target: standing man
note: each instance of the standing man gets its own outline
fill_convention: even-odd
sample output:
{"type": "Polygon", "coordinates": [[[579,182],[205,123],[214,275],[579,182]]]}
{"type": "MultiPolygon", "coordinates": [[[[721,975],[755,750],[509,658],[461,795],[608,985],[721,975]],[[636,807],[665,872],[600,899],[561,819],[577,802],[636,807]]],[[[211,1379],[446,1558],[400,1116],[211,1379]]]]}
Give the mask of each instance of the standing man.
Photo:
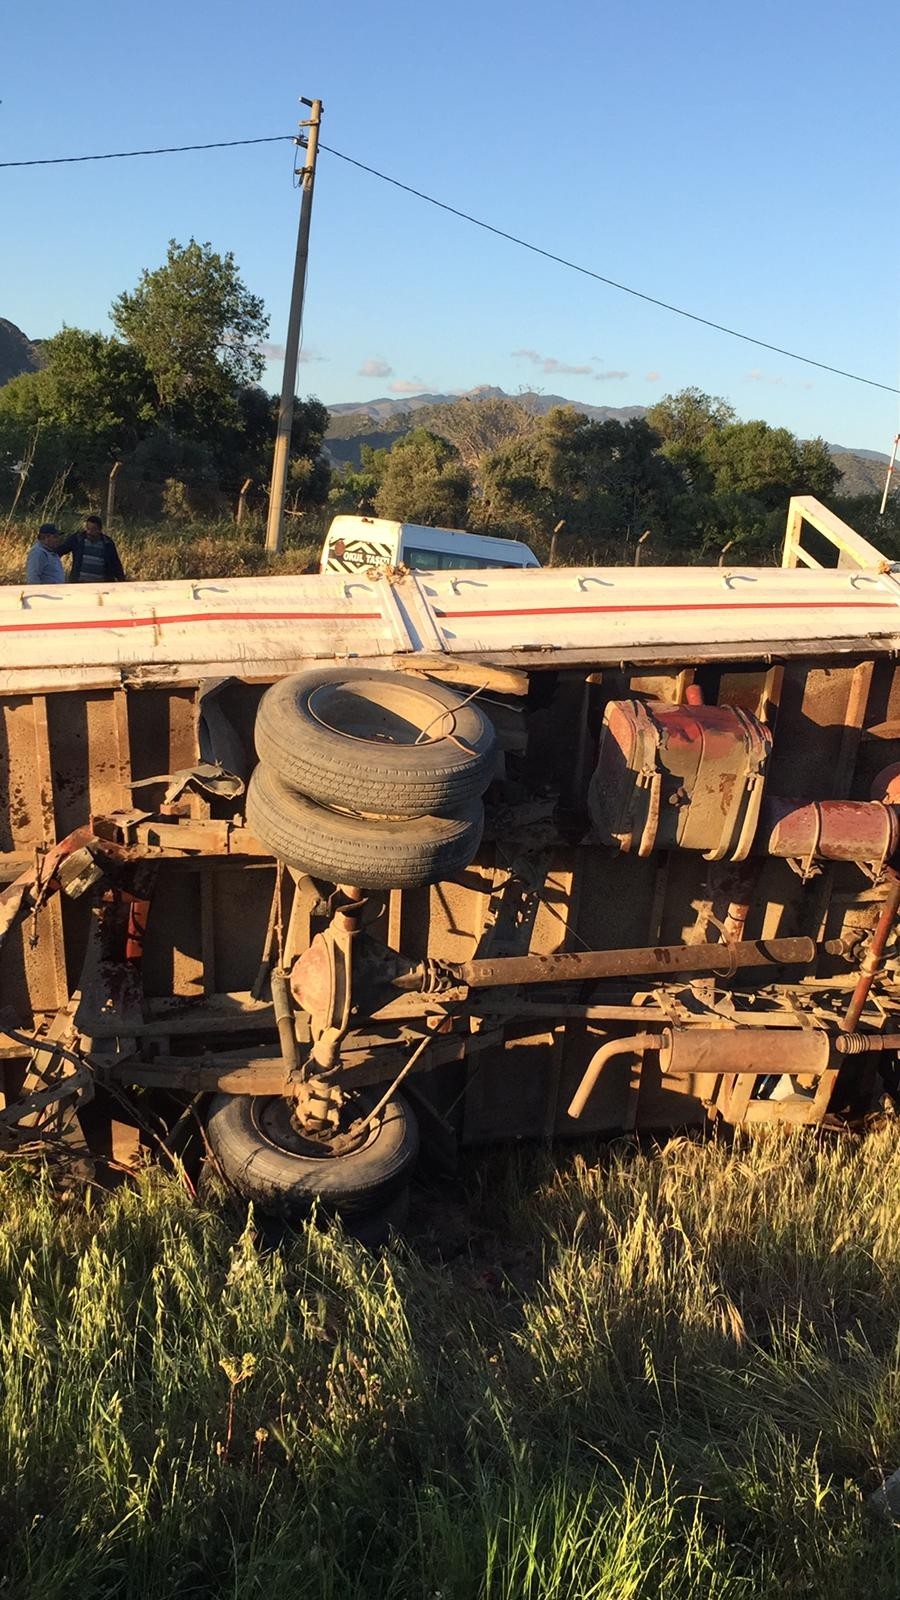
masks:
{"type": "Polygon", "coordinates": [[[45,585],[65,582],[65,574],[58,551],[63,536],[54,523],[45,523],[39,527],[36,541],[29,551],[27,556],[25,582],[31,585],[45,585]]]}
{"type": "Polygon", "coordinates": [[[125,581],[125,575],[114,541],[103,532],[101,518],[96,515],[88,515],[85,520],[83,529],[67,537],[59,547],[59,556],[70,554],[72,558],[70,582],[95,583],[125,581]]]}

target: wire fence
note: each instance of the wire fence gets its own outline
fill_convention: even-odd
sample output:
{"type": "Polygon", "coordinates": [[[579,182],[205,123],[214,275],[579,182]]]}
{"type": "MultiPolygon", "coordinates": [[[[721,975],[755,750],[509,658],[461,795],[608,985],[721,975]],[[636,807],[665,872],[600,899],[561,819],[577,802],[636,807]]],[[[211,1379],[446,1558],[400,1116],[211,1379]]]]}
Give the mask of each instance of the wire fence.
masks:
{"type": "Polygon", "coordinates": [[[106,532],[115,540],[127,577],[146,580],[206,577],[250,576],[264,571],[288,573],[316,570],[331,513],[327,509],[302,507],[290,496],[285,509],[283,551],[277,558],[269,557],[264,546],[268,504],[267,485],[254,495],[246,480],[210,490],[210,486],[168,478],[130,478],[123,470],[113,481],[113,490],[71,488],[72,477],[54,482],[42,492],[0,506],[0,584],[24,581],[26,557],[42,523],[53,522],[65,536],[80,529],[88,515],[100,515],[106,532]]]}

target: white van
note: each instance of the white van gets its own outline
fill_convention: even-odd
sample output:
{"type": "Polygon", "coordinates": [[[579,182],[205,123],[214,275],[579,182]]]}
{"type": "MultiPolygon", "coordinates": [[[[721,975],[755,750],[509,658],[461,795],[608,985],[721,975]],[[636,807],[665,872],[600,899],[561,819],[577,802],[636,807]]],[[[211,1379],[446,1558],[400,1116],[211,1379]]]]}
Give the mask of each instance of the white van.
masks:
{"type": "Polygon", "coordinates": [[[353,572],[377,566],[403,566],[415,570],[433,570],[487,568],[537,567],[541,564],[528,546],[518,541],[357,515],[339,515],[332,522],[323,545],[320,572],[353,572]]]}

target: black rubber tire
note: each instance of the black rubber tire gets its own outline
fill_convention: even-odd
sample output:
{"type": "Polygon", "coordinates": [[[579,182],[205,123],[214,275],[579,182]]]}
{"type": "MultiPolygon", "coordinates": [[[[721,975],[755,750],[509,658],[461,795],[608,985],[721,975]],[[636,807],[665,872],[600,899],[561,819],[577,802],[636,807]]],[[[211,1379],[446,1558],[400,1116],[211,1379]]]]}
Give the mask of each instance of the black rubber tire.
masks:
{"type": "Polygon", "coordinates": [[[386,1204],[377,1210],[358,1215],[354,1214],[341,1219],[346,1234],[370,1252],[379,1251],[390,1244],[394,1236],[401,1234],[409,1219],[410,1207],[410,1190],[407,1184],[395,1193],[386,1204]]]}
{"type": "Polygon", "coordinates": [[[246,800],[246,817],[250,828],[271,853],[293,868],[336,884],[350,884],[367,889],[414,888],[451,878],[471,863],[479,847],[483,826],[483,807],[480,799],[471,800],[457,818],[373,819],[331,811],[286,786],[264,763],[259,764],[251,777],[246,800]]]}
{"type": "Polygon", "coordinates": [[[347,668],[297,673],[276,683],[263,696],[256,717],[255,738],[258,755],[287,785],[326,805],[351,806],[358,812],[389,817],[411,817],[452,814],[483,793],[494,772],[496,735],[492,725],[477,705],[446,686],[406,673],[347,668]],[[427,729],[427,741],[414,742],[427,729]]]}
{"type": "MultiPolygon", "coordinates": [[[[281,1098],[219,1095],[212,1098],[207,1118],[207,1137],[225,1176],[244,1198],[253,1202],[264,1213],[289,1220],[307,1215],[317,1203],[327,1212],[342,1215],[357,1215],[379,1210],[405,1185],[419,1153],[418,1125],[409,1104],[399,1095],[390,1101],[365,1146],[338,1157],[318,1157],[303,1153],[302,1141],[289,1129],[290,1104],[281,1098]],[[296,1149],[287,1148],[294,1141],[296,1149]]],[[[359,1116],[374,1108],[380,1095],[374,1090],[358,1091],[354,1110],[359,1116]]]]}

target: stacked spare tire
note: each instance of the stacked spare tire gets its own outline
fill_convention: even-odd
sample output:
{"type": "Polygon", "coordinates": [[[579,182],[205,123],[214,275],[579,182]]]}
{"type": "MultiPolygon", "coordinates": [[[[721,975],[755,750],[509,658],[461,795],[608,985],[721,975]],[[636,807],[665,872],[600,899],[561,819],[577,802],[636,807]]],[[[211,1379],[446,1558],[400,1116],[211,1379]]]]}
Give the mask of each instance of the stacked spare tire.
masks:
{"type": "Polygon", "coordinates": [[[256,719],[255,740],[259,763],[250,780],[246,808],[248,825],[270,852],[289,866],[319,879],[374,890],[418,887],[449,878],[469,865],[478,850],[483,826],[483,795],[495,769],[495,736],[492,724],[472,700],[443,685],[408,673],[352,668],[297,673],[276,683],[263,696],[256,719]]]}

